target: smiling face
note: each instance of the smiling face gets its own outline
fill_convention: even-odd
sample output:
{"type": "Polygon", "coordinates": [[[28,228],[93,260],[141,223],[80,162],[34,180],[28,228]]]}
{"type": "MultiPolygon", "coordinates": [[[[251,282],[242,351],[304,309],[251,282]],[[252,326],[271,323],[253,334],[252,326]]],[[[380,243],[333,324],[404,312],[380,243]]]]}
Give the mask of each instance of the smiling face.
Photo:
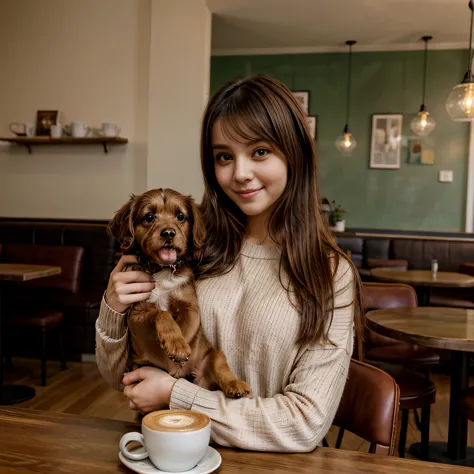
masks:
{"type": "Polygon", "coordinates": [[[244,214],[251,218],[267,216],[285,189],[288,177],[287,162],[281,151],[274,145],[268,142],[259,140],[248,140],[243,137],[231,136],[222,125],[222,119],[217,119],[212,130],[212,146],[214,158],[216,179],[225,194],[239,207],[244,214]]]}
{"type": "Polygon", "coordinates": [[[163,265],[173,265],[192,250],[196,255],[201,249],[205,233],[199,211],[191,198],[169,189],[153,189],[130,199],[130,201],[121,208],[109,225],[109,231],[121,244],[122,250],[127,251],[132,250],[134,246],[139,246],[142,252],[150,261],[163,265]]]}

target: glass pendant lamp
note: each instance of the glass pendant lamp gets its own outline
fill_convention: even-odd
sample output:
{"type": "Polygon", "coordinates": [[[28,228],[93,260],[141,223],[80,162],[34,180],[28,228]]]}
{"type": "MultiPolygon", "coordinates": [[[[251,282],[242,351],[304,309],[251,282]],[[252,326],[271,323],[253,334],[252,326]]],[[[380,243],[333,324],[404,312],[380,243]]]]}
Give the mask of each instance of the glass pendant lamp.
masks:
{"type": "Polygon", "coordinates": [[[424,58],[423,81],[422,94],[422,103],[419,111],[416,117],[412,119],[410,126],[414,134],[420,136],[426,136],[430,134],[436,126],[436,122],[429,114],[426,109],[425,105],[426,83],[427,61],[428,42],[432,39],[432,36],[423,36],[422,39],[425,43],[424,58]]]}
{"type": "Polygon", "coordinates": [[[448,97],[446,104],[446,108],[449,114],[454,121],[462,122],[471,121],[474,117],[474,79],[472,71],[472,43],[473,21],[473,1],[469,0],[469,7],[471,11],[470,32],[468,67],[462,82],[454,87],[448,97]]]}
{"type": "Polygon", "coordinates": [[[337,139],[335,143],[337,149],[344,155],[350,155],[355,148],[357,143],[349,129],[350,103],[351,81],[352,53],[352,46],[357,42],[352,40],[350,41],[346,41],[346,43],[349,47],[348,82],[347,94],[346,113],[346,122],[341,135],[337,139]]]}

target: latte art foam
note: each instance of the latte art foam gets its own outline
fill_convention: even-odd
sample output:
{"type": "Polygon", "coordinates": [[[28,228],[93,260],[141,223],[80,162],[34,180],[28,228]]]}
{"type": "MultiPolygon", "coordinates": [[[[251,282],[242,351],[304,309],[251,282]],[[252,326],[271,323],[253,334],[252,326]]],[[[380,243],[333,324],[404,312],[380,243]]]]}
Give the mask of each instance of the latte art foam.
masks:
{"type": "Polygon", "coordinates": [[[161,411],[153,412],[145,416],[142,422],[149,429],[155,431],[166,431],[170,432],[174,431],[178,432],[199,430],[206,427],[210,422],[209,418],[205,415],[197,412],[185,410],[163,410],[161,411]]]}
{"type": "Polygon", "coordinates": [[[187,415],[171,415],[160,418],[158,421],[159,424],[164,426],[171,427],[180,427],[178,428],[186,427],[190,425],[194,422],[194,418],[187,415]]]}

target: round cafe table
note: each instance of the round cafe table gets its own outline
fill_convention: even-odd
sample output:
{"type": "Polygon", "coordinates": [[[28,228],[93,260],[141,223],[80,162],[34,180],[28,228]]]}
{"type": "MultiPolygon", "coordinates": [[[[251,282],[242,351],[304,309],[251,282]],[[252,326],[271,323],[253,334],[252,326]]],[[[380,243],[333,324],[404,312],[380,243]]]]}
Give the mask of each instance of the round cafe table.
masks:
{"type": "Polygon", "coordinates": [[[62,270],[59,266],[24,264],[4,263],[0,263],[0,283],[4,283],[0,287],[0,405],[10,405],[26,401],[34,397],[36,392],[34,388],[28,386],[7,384],[4,383],[4,346],[5,338],[2,314],[2,291],[6,283],[28,281],[60,274],[62,270]]]}
{"type": "Polygon", "coordinates": [[[429,270],[400,270],[384,268],[375,268],[371,270],[371,276],[376,280],[381,282],[400,283],[411,285],[416,289],[418,296],[420,306],[430,306],[431,289],[435,287],[442,288],[467,288],[474,287],[474,276],[455,272],[444,272],[438,271],[435,275],[429,270]]]}
{"type": "Polygon", "coordinates": [[[451,370],[448,443],[431,442],[428,453],[422,452],[420,443],[416,443],[410,447],[410,452],[417,457],[433,461],[474,466],[474,448],[467,448],[467,419],[461,416],[458,402],[461,392],[469,386],[469,363],[470,353],[474,351],[474,310],[456,308],[433,307],[384,309],[367,312],[367,325],[371,330],[388,337],[407,342],[437,349],[451,350],[451,370]]]}

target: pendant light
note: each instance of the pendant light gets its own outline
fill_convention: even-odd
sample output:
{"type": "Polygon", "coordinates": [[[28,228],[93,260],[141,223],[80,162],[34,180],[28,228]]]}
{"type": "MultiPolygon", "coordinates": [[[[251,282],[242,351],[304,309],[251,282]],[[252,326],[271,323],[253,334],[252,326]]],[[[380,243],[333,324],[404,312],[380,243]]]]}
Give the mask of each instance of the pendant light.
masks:
{"type": "Polygon", "coordinates": [[[472,44],[473,22],[473,1],[469,0],[469,7],[471,11],[470,34],[469,48],[468,67],[463,80],[461,84],[456,85],[452,90],[446,102],[446,109],[453,120],[461,122],[470,121],[474,118],[474,79],[472,71],[472,44]]]}
{"type": "Polygon", "coordinates": [[[346,43],[349,47],[348,81],[347,95],[346,114],[346,122],[342,134],[337,139],[335,143],[338,150],[344,155],[350,155],[355,148],[357,143],[353,136],[350,132],[349,127],[350,103],[351,81],[352,52],[352,46],[357,42],[352,40],[350,41],[346,41],[346,43]]]}
{"type": "Polygon", "coordinates": [[[424,56],[423,83],[422,92],[422,103],[419,111],[416,117],[412,119],[410,126],[414,134],[420,136],[425,136],[429,135],[436,125],[435,121],[429,114],[426,110],[425,105],[426,84],[427,62],[428,42],[432,40],[432,36],[423,36],[422,39],[425,43],[424,56]]]}

